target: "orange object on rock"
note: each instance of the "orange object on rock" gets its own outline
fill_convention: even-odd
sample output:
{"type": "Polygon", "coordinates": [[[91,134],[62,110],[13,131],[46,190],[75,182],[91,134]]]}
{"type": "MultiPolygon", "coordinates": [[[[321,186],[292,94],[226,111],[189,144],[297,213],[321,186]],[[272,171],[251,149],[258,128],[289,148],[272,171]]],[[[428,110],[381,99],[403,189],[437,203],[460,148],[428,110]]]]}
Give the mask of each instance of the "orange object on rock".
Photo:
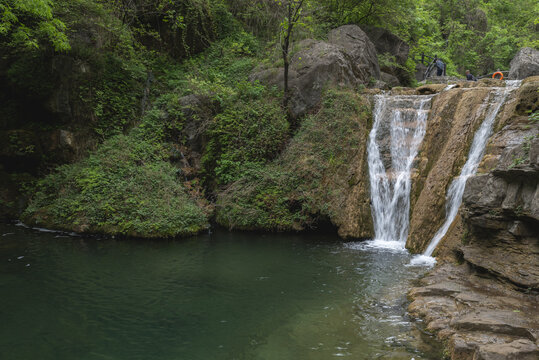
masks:
{"type": "Polygon", "coordinates": [[[494,73],[493,72],[492,78],[494,79],[498,78],[495,76],[499,75],[500,76],[499,79],[502,80],[503,78],[504,77],[502,72],[498,71],[494,73]]]}

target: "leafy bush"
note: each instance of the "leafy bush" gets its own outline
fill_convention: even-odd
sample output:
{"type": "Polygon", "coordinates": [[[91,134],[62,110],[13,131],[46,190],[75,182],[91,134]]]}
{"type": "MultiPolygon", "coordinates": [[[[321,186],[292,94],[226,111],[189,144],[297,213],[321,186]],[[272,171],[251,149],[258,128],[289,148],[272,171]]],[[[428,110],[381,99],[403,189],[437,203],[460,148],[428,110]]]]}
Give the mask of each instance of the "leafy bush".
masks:
{"type": "Polygon", "coordinates": [[[279,231],[290,230],[299,230],[313,225],[321,218],[334,220],[341,208],[350,186],[349,169],[350,165],[358,154],[358,146],[365,143],[372,123],[370,105],[368,100],[350,90],[329,90],[324,96],[321,110],[305,119],[296,135],[281,156],[273,162],[261,168],[248,169],[243,176],[219,195],[217,201],[217,222],[227,227],[241,229],[259,229],[279,231]]]}
{"type": "Polygon", "coordinates": [[[93,129],[102,139],[121,133],[127,129],[129,125],[133,124],[137,116],[140,112],[140,97],[142,93],[142,85],[146,74],[143,66],[129,59],[128,64],[133,66],[129,69],[124,60],[111,53],[105,54],[99,69],[101,73],[97,75],[90,90],[92,94],[86,98],[86,101],[91,101],[93,106],[94,113],[97,119],[93,129]]]}
{"type": "Polygon", "coordinates": [[[207,214],[187,192],[185,187],[176,176],[177,169],[166,161],[163,148],[143,141],[137,142],[132,137],[118,135],[103,143],[99,150],[86,159],[76,164],[62,166],[39,182],[37,189],[28,208],[24,212],[23,219],[41,226],[68,230],[150,237],[166,237],[194,234],[206,228],[208,219],[207,214]]]}
{"type": "Polygon", "coordinates": [[[209,140],[202,160],[207,179],[216,179],[218,184],[227,184],[240,178],[245,172],[254,167],[259,167],[276,156],[287,138],[288,132],[288,123],[280,105],[280,99],[260,85],[247,82],[240,82],[237,86],[237,92],[233,98],[226,102],[224,111],[216,116],[207,133],[209,140]]]}
{"type": "Polygon", "coordinates": [[[56,17],[50,0],[34,0],[30,1],[12,0],[0,0],[0,12],[2,15],[0,19],[0,46],[5,45],[12,47],[16,47],[30,49],[35,49],[39,48],[41,42],[47,42],[51,44],[56,51],[66,51],[70,49],[69,41],[66,35],[66,27],[63,21],[56,17]]]}

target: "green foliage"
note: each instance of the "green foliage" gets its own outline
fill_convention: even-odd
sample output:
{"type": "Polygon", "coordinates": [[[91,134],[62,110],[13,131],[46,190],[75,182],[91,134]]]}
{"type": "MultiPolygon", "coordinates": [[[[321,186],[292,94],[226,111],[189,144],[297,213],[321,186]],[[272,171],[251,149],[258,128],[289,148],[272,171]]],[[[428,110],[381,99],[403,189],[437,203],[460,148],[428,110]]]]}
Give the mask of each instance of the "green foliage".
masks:
{"type": "Polygon", "coordinates": [[[526,46],[539,48],[539,38],[536,27],[539,22],[539,2],[531,0],[487,0],[423,0],[419,1],[403,0],[384,0],[380,1],[362,0],[331,0],[313,2],[318,9],[315,13],[317,26],[326,30],[345,24],[353,23],[377,26],[388,29],[397,34],[411,45],[411,57],[419,58],[422,52],[429,56],[437,55],[446,62],[448,75],[458,75],[469,69],[476,74],[485,74],[498,68],[504,70],[508,69],[509,63],[519,48],[526,46]]]}
{"type": "Polygon", "coordinates": [[[302,197],[292,193],[295,184],[299,184],[299,179],[292,173],[274,164],[271,164],[263,168],[255,168],[246,173],[243,178],[229,189],[220,195],[218,202],[217,222],[230,228],[249,230],[263,230],[276,231],[299,230],[312,222],[312,218],[308,217],[309,210],[303,207],[302,201],[307,201],[302,197]]]}
{"type": "Polygon", "coordinates": [[[110,5],[119,16],[125,24],[129,24],[141,42],[150,48],[157,50],[165,50],[175,57],[184,58],[195,54],[207,48],[214,40],[223,38],[232,33],[237,28],[235,20],[222,0],[144,0],[134,1],[114,0],[110,5]]]}
{"type": "Polygon", "coordinates": [[[55,45],[44,43],[38,48],[28,48],[23,51],[17,51],[5,44],[0,44],[0,48],[4,49],[5,71],[0,76],[5,76],[15,97],[12,101],[29,102],[35,103],[35,111],[39,116],[23,119],[43,127],[50,116],[57,123],[52,126],[67,122],[83,124],[92,129],[101,140],[124,131],[133,124],[140,112],[140,101],[146,76],[146,69],[143,59],[145,52],[138,47],[129,28],[118,20],[109,9],[96,0],[57,0],[45,2],[52,12],[68,27],[70,40],[73,46],[64,54],[57,54],[50,50],[55,45]],[[48,114],[51,110],[55,111],[60,106],[69,108],[70,116],[64,110],[61,116],[48,114]],[[62,101],[50,101],[52,96],[62,101]],[[64,102],[69,102],[66,107],[64,102]]]}
{"type": "Polygon", "coordinates": [[[413,13],[415,2],[411,0],[379,0],[375,1],[369,0],[320,0],[315,2],[322,9],[315,15],[319,18],[335,27],[349,23],[376,25],[384,27],[393,30],[407,24],[408,19],[413,17],[413,13]]]}
{"type": "Polygon", "coordinates": [[[283,9],[275,0],[227,0],[228,9],[233,15],[237,19],[249,30],[258,37],[268,40],[273,39],[278,30],[283,17],[284,16],[283,9]]]}
{"type": "Polygon", "coordinates": [[[49,96],[57,79],[55,75],[51,72],[47,66],[47,61],[41,52],[27,52],[15,62],[14,62],[7,68],[6,77],[13,89],[21,88],[20,92],[27,96],[43,99],[49,96]]]}
{"type": "Polygon", "coordinates": [[[320,112],[305,119],[300,129],[282,155],[271,163],[263,167],[255,167],[246,171],[242,178],[230,185],[228,189],[219,195],[217,202],[217,221],[226,227],[244,229],[260,229],[277,231],[298,230],[313,225],[320,217],[332,219],[341,206],[349,184],[348,171],[350,163],[357,154],[357,145],[366,141],[370,124],[371,111],[367,101],[352,91],[344,91],[330,90],[325,94],[320,112]]]}
{"type": "Polygon", "coordinates": [[[137,142],[131,137],[119,135],[103,143],[99,150],[86,159],[76,164],[62,166],[39,182],[37,189],[29,206],[23,216],[27,220],[42,226],[72,230],[150,237],[166,237],[195,234],[207,227],[207,216],[188,194],[176,175],[176,169],[165,160],[165,154],[162,147],[142,141],[137,142]]]}
{"type": "Polygon", "coordinates": [[[261,49],[259,42],[254,36],[245,32],[240,32],[212,45],[207,51],[196,57],[192,58],[185,62],[181,68],[171,75],[169,82],[170,87],[179,87],[184,95],[195,93],[214,96],[217,100],[223,100],[229,95],[233,95],[235,91],[234,88],[236,83],[247,79],[248,75],[257,64],[257,57],[261,49]]]}
{"type": "Polygon", "coordinates": [[[226,102],[224,111],[215,117],[207,132],[210,141],[207,146],[202,160],[207,178],[215,178],[218,184],[226,184],[236,180],[253,168],[259,167],[277,154],[282,147],[288,135],[288,125],[277,96],[258,83],[240,82],[236,86],[237,93],[226,102]]]}
{"type": "Polygon", "coordinates": [[[535,124],[539,122],[539,111],[531,112],[530,110],[530,115],[528,117],[528,122],[531,124],[535,124]]]}
{"type": "Polygon", "coordinates": [[[507,70],[511,59],[515,55],[519,48],[526,46],[537,47],[539,39],[536,29],[536,25],[538,21],[539,6],[537,2],[532,0],[520,0],[516,1],[500,0],[485,1],[477,0],[468,0],[448,1],[440,0],[428,1],[424,0],[416,3],[416,9],[412,27],[399,27],[394,30],[411,43],[412,47],[411,55],[417,57],[422,53],[432,55],[436,54],[448,63],[448,71],[453,75],[462,74],[467,69],[478,75],[485,74],[497,69],[507,70]]]}
{"type": "MultiPolygon", "coordinates": [[[[160,109],[158,113],[151,112],[145,116],[155,116],[164,119],[173,119],[164,133],[150,132],[151,136],[164,138],[172,132],[179,134],[183,126],[182,109],[174,106],[181,96],[192,95],[206,99],[206,109],[193,109],[207,140],[202,159],[203,175],[206,184],[210,186],[229,183],[240,177],[249,169],[260,167],[275,156],[280,150],[288,135],[288,126],[279,102],[279,93],[274,89],[268,89],[260,84],[246,81],[259,59],[261,48],[259,41],[252,35],[242,31],[217,42],[201,54],[186,61],[180,66],[163,66],[161,78],[165,81],[163,94],[154,102],[160,109]]],[[[141,127],[151,127],[152,125],[143,120],[141,127]]]]}
{"type": "Polygon", "coordinates": [[[518,154],[513,155],[513,160],[511,164],[509,165],[509,169],[513,168],[522,164],[529,160],[529,153],[531,146],[532,141],[537,137],[539,136],[539,135],[530,135],[526,137],[525,137],[523,142],[522,145],[522,150],[521,152],[520,150],[518,154]]]}
{"type": "Polygon", "coordinates": [[[470,243],[471,237],[472,237],[470,232],[466,229],[465,229],[463,233],[462,232],[461,243],[464,245],[468,245],[470,243]]]}
{"type": "Polygon", "coordinates": [[[0,0],[0,45],[5,42],[12,47],[18,47],[34,49],[39,48],[39,41],[49,41],[56,51],[66,51],[70,49],[70,45],[66,33],[66,27],[64,23],[56,17],[53,10],[54,4],[52,0],[0,0]]]}
{"type": "Polygon", "coordinates": [[[133,124],[140,109],[140,97],[142,93],[142,84],[146,74],[143,66],[129,59],[126,63],[119,57],[112,53],[104,54],[102,62],[99,66],[101,73],[96,76],[91,88],[87,89],[81,95],[85,101],[90,101],[97,121],[93,128],[96,133],[103,139],[122,132],[130,125],[133,124]],[[130,69],[127,65],[133,65],[130,69]]]}

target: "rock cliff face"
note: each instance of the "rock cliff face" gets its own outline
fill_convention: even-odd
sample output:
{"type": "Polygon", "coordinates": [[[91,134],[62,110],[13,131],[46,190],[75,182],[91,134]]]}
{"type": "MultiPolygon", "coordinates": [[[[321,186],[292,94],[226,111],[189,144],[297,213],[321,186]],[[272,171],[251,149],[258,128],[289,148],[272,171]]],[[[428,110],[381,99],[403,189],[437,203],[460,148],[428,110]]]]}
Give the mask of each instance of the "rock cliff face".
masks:
{"type": "Polygon", "coordinates": [[[459,174],[461,168],[465,161],[475,131],[484,119],[491,91],[487,82],[472,83],[459,83],[453,89],[440,93],[433,101],[426,134],[417,159],[418,163],[416,171],[413,175],[413,182],[411,198],[411,209],[410,230],[407,247],[414,252],[421,252],[443,222],[445,217],[445,200],[447,189],[453,178],[459,174]],[[473,88],[463,88],[472,84],[473,88]]]}
{"type": "MultiPolygon", "coordinates": [[[[538,93],[539,77],[532,77],[525,80],[520,88],[507,102],[497,118],[495,133],[491,138],[477,175],[468,179],[459,215],[437,249],[438,265],[428,276],[421,280],[420,286],[411,290],[410,313],[425,318],[428,330],[437,332],[439,338],[446,342],[451,359],[536,359],[539,355],[539,187],[539,123],[528,118],[528,111],[536,111],[539,107],[538,93]]],[[[441,160],[437,160],[424,181],[421,166],[416,188],[421,190],[415,204],[413,225],[409,246],[416,251],[423,250],[427,235],[423,228],[429,226],[430,219],[443,216],[443,209],[438,204],[425,206],[422,200],[423,193],[443,199],[444,184],[452,178],[442,181],[433,172],[441,160]]],[[[462,161],[451,155],[453,161],[447,164],[448,168],[462,161]]],[[[440,101],[451,93],[439,96],[440,101]]],[[[461,88],[451,92],[464,92],[461,88]]]]}

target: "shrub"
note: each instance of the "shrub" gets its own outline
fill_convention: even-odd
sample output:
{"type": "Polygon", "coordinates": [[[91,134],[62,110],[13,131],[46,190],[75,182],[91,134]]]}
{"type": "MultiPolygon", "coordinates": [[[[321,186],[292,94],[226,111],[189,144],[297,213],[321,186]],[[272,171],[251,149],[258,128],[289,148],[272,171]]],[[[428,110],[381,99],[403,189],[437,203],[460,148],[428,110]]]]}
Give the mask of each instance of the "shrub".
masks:
{"type": "Polygon", "coordinates": [[[230,228],[272,230],[276,231],[297,230],[312,226],[321,218],[332,219],[340,211],[349,187],[349,167],[357,155],[360,144],[365,144],[371,124],[371,112],[369,102],[350,90],[329,90],[324,96],[321,110],[305,119],[298,132],[282,155],[273,162],[261,168],[247,169],[242,177],[217,196],[217,222],[230,228]]]}
{"type": "Polygon", "coordinates": [[[137,142],[131,137],[119,134],[103,143],[99,150],[86,159],[76,164],[62,166],[39,182],[33,199],[23,215],[24,219],[38,225],[65,230],[150,237],[167,237],[194,234],[206,228],[208,219],[204,211],[187,192],[184,186],[176,176],[177,169],[165,160],[165,153],[161,147],[143,141],[137,142]]]}
{"type": "Polygon", "coordinates": [[[207,180],[215,178],[218,184],[227,184],[240,178],[250,169],[259,167],[275,157],[279,152],[288,136],[288,123],[280,105],[280,99],[273,93],[260,85],[247,82],[240,82],[235,89],[236,93],[225,105],[224,111],[216,116],[207,133],[209,141],[204,153],[202,161],[207,180]]]}

